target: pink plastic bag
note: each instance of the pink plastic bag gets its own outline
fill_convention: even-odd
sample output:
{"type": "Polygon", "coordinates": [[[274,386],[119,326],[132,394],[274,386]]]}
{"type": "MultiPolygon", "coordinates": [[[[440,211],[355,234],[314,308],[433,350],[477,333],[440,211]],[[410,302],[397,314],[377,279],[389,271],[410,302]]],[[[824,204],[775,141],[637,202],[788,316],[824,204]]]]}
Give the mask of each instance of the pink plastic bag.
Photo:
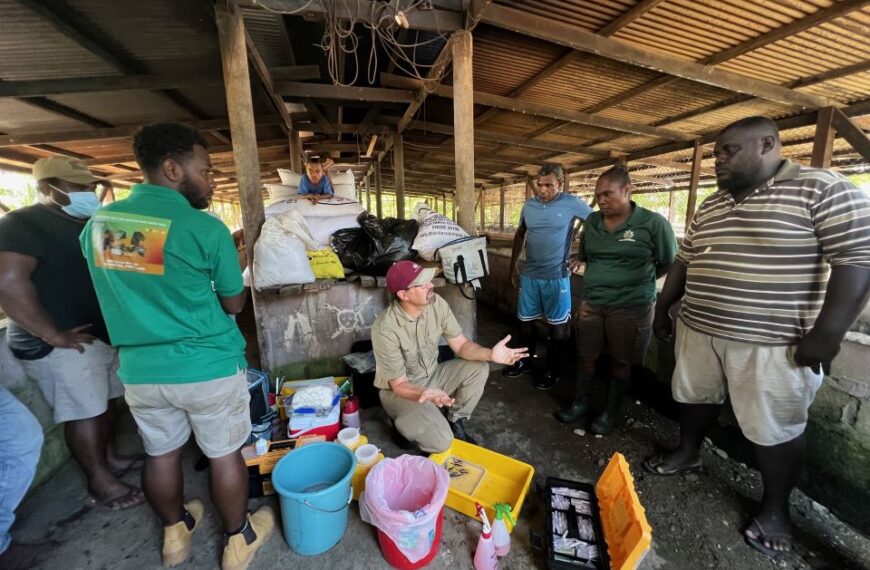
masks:
{"type": "Polygon", "coordinates": [[[434,539],[437,517],[445,502],[450,482],[449,475],[445,469],[424,457],[404,455],[396,459],[384,459],[374,466],[366,478],[365,489],[359,501],[361,519],[386,533],[412,564],[429,554],[434,539]]]}

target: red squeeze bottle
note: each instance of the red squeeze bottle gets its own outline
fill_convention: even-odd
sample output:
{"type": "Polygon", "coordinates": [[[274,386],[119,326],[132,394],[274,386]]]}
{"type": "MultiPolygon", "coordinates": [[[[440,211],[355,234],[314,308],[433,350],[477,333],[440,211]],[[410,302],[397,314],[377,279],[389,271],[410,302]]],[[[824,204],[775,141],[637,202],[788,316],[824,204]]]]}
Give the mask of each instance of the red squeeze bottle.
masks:
{"type": "Polygon", "coordinates": [[[345,427],[361,428],[361,421],[359,411],[359,403],[355,396],[352,396],[347,399],[342,414],[342,425],[345,427]]]}

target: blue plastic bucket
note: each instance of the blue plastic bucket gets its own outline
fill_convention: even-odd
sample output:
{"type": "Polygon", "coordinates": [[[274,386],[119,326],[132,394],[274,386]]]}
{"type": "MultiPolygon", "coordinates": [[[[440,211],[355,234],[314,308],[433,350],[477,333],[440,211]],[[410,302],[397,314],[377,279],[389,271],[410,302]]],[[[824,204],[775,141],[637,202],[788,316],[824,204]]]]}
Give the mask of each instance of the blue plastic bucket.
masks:
{"type": "Polygon", "coordinates": [[[317,443],[303,446],[290,452],[278,462],[272,474],[272,483],[279,496],[284,536],[290,548],[300,555],[316,555],[327,551],[339,542],[346,529],[349,505],[352,498],[351,479],[356,467],[355,457],[349,449],[337,443],[317,443]]]}

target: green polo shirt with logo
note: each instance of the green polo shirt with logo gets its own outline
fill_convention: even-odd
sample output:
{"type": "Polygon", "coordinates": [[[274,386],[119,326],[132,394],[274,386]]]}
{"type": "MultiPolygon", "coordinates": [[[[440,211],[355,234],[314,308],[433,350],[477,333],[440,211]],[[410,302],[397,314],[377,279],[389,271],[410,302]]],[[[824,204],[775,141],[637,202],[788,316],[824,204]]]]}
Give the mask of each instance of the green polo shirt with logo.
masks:
{"type": "Polygon", "coordinates": [[[584,300],[592,305],[622,307],[655,303],[656,297],[656,267],[670,264],[674,261],[677,249],[676,239],[668,221],[663,216],[632,203],[633,211],[629,218],[615,230],[607,231],[601,211],[595,211],[586,218],[581,234],[578,259],[587,263],[584,275],[584,300]]]}
{"type": "Polygon", "coordinates": [[[113,346],[119,348],[120,364],[119,375],[126,384],[175,384],[205,381],[230,376],[246,366],[244,355],[245,342],[235,322],[221,307],[219,297],[231,297],[244,291],[236,248],[228,229],[220,220],[192,207],[184,196],[172,189],[150,184],[134,185],[130,197],[100,209],[86,225],[80,240],[113,346]]]}

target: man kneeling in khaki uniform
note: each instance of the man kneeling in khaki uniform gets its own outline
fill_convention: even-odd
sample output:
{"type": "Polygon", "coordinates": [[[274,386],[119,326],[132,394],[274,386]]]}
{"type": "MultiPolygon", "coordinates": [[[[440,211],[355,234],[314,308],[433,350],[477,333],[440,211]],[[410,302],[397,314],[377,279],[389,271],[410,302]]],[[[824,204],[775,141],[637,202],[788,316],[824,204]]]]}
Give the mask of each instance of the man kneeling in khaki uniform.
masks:
{"type": "Polygon", "coordinates": [[[482,394],[489,371],[488,362],[510,365],[527,356],[527,348],[510,349],[506,345],[511,336],[506,337],[490,349],[481,346],[465,337],[447,302],[434,293],[431,281],[436,271],[409,261],[399,261],[386,274],[387,288],[395,300],[375,321],[372,331],[372,340],[376,363],[375,386],[380,389],[380,400],[386,412],[394,421],[399,434],[427,453],[443,452],[449,448],[454,437],[472,443],[476,443],[465,431],[464,420],[470,417],[482,394]],[[438,364],[438,343],[442,335],[458,358],[438,364]],[[439,408],[450,407],[446,420],[439,408]]]}

